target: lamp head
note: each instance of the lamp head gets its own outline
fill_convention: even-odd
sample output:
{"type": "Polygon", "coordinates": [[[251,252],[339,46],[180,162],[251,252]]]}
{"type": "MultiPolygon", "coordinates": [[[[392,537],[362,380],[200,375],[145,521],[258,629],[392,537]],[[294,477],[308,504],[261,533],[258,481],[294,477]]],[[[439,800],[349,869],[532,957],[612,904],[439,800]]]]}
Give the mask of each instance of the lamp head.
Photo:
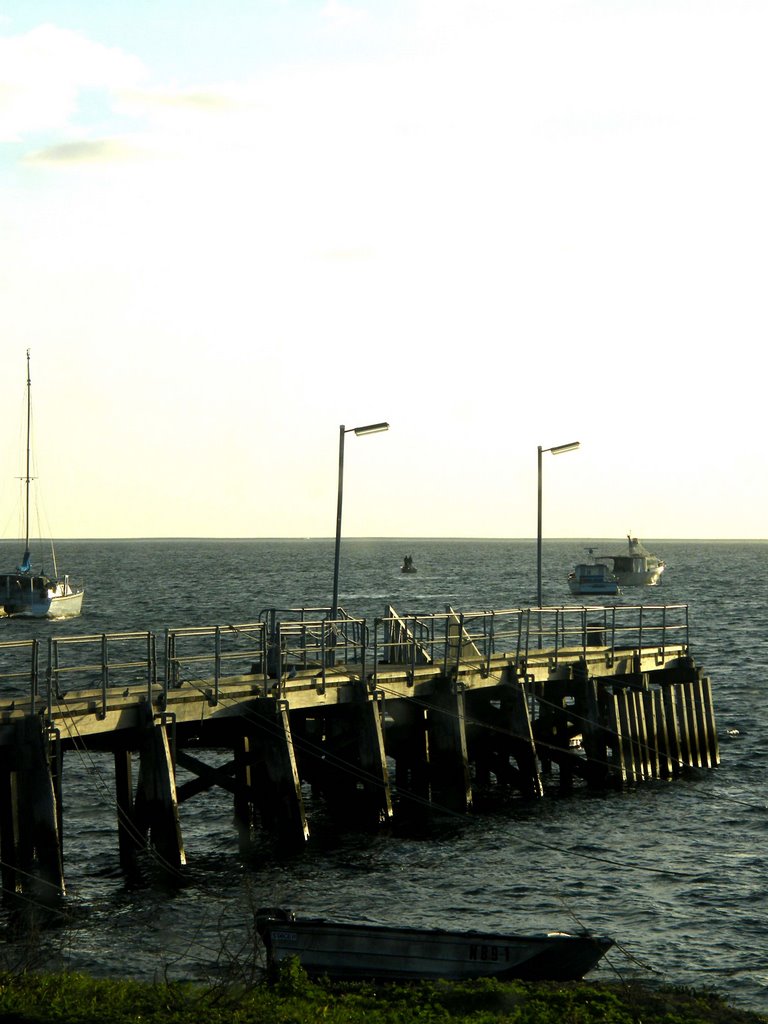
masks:
{"type": "Polygon", "coordinates": [[[356,436],[362,436],[379,432],[387,431],[389,428],[388,422],[384,422],[353,428],[353,430],[356,436]]]}
{"type": "Polygon", "coordinates": [[[554,455],[555,455],[578,449],[580,448],[580,442],[577,441],[553,447],[548,450],[554,455]]]}

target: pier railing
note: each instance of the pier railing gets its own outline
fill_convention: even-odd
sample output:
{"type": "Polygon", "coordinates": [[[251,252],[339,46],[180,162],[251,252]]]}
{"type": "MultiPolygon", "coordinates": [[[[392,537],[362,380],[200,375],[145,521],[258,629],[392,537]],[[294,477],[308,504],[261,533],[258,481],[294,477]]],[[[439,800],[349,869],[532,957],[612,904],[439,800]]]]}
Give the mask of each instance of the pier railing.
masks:
{"type": "Polygon", "coordinates": [[[374,667],[384,663],[399,663],[409,665],[438,664],[445,674],[463,663],[477,661],[490,663],[491,658],[502,656],[521,664],[537,654],[545,654],[555,668],[560,656],[597,647],[606,648],[609,655],[616,651],[657,649],[662,658],[669,645],[689,647],[688,605],[616,606],[529,608],[457,613],[451,608],[446,613],[400,616],[394,613],[375,620],[373,659],[374,667]]]}
{"type": "Polygon", "coordinates": [[[343,613],[331,621],[327,609],[267,609],[256,622],[219,626],[168,628],[161,645],[152,632],[116,633],[0,642],[0,708],[29,701],[30,712],[39,711],[41,703],[61,702],[69,691],[92,690],[94,699],[106,711],[108,692],[119,686],[145,694],[150,703],[163,703],[169,691],[186,682],[199,683],[212,703],[217,703],[220,683],[255,677],[264,682],[264,693],[282,688],[297,671],[315,671],[323,685],[329,675],[343,673],[347,668],[375,683],[379,673],[394,665],[411,670],[430,664],[447,674],[465,664],[485,665],[502,656],[524,669],[529,660],[539,657],[556,669],[559,658],[602,648],[608,665],[617,652],[656,650],[663,661],[667,647],[689,648],[688,605],[620,605],[510,609],[486,611],[398,615],[393,609],[369,622],[343,613]]]}

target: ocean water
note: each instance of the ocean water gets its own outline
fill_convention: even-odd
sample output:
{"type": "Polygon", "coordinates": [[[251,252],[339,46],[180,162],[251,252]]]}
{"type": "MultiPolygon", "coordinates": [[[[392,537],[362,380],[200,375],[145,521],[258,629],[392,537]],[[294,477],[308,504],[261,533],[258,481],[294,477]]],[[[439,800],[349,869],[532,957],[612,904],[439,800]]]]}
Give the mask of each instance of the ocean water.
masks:
{"type": "MultiPolygon", "coordinates": [[[[247,975],[253,964],[253,909],[281,904],[305,914],[444,927],[525,930],[588,928],[612,936],[617,944],[590,978],[625,978],[717,989],[734,1005],[765,1012],[768,1007],[768,798],[768,713],[765,692],[768,543],[645,541],[649,548],[668,561],[662,587],[626,593],[619,601],[689,605],[693,657],[712,680],[722,763],[717,770],[692,771],[674,782],[650,782],[621,792],[550,795],[532,805],[517,802],[466,817],[445,819],[414,834],[398,827],[373,835],[337,832],[311,807],[312,838],[306,851],[286,860],[260,835],[246,852],[240,851],[229,794],[212,790],[181,805],[181,818],[188,863],[181,879],[170,880],[147,861],[139,878],[126,878],[119,868],[111,757],[83,751],[66,754],[64,770],[64,856],[68,893],[55,923],[25,943],[12,933],[4,910],[0,954],[7,963],[27,957],[105,975],[214,979],[247,975]]],[[[87,583],[83,616],[63,623],[0,620],[0,640],[124,631],[250,622],[266,607],[327,606],[333,581],[333,540],[71,542],[57,546],[58,567],[87,583]]],[[[536,603],[536,548],[532,541],[345,540],[341,548],[340,602],[350,614],[373,618],[391,604],[402,613],[510,608],[536,603]],[[419,573],[405,576],[399,570],[404,554],[412,554],[419,573]]],[[[584,554],[585,541],[544,541],[543,603],[572,604],[565,575],[584,554]]],[[[18,547],[2,542],[2,565],[15,565],[18,547]]]]}

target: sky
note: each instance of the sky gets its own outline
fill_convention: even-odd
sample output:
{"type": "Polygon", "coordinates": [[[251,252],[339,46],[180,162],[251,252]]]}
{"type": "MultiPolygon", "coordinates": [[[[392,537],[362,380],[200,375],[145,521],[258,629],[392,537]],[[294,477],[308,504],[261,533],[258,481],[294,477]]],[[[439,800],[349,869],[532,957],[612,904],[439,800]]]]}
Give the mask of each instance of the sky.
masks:
{"type": "Polygon", "coordinates": [[[536,537],[539,451],[579,440],[579,450],[542,456],[543,535],[557,538],[767,538],[768,480],[765,434],[768,249],[768,7],[763,0],[108,0],[0,0],[0,396],[7,430],[0,451],[0,538],[18,537],[25,443],[26,351],[30,350],[33,418],[33,506],[56,538],[187,537],[329,537],[335,532],[340,429],[388,421],[387,433],[344,436],[344,537],[536,537]]]}

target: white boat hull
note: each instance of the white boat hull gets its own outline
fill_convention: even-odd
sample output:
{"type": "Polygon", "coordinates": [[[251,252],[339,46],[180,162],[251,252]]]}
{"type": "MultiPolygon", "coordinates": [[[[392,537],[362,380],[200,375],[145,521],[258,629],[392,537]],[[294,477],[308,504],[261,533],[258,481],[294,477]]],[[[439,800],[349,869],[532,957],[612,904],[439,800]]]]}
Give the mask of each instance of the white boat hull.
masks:
{"type": "Polygon", "coordinates": [[[575,595],[616,595],[620,593],[619,581],[610,571],[605,564],[597,562],[579,563],[568,576],[568,583],[571,593],[575,595]]]}
{"type": "Polygon", "coordinates": [[[44,616],[50,618],[66,618],[80,616],[84,597],[84,589],[66,594],[54,596],[48,603],[48,608],[44,616]]]}
{"type": "Polygon", "coordinates": [[[621,593],[618,583],[596,584],[587,584],[574,580],[568,580],[570,592],[574,595],[593,595],[602,596],[611,595],[615,596],[621,593]]]}
{"type": "Polygon", "coordinates": [[[583,977],[600,959],[612,944],[611,940],[591,936],[560,933],[516,935],[348,924],[309,919],[296,919],[288,913],[277,911],[273,917],[259,911],[257,923],[272,966],[295,956],[310,976],[324,976],[340,980],[456,980],[487,977],[539,980],[573,980],[583,977]]]}
{"type": "Polygon", "coordinates": [[[23,618],[67,618],[80,616],[84,597],[84,589],[71,586],[67,577],[59,581],[42,581],[41,577],[17,575],[13,574],[0,578],[0,613],[8,617],[23,618]]]}
{"type": "Polygon", "coordinates": [[[655,586],[660,584],[662,574],[666,566],[662,565],[660,567],[639,571],[624,572],[614,569],[614,573],[622,586],[636,587],[645,586],[655,586]]]}

